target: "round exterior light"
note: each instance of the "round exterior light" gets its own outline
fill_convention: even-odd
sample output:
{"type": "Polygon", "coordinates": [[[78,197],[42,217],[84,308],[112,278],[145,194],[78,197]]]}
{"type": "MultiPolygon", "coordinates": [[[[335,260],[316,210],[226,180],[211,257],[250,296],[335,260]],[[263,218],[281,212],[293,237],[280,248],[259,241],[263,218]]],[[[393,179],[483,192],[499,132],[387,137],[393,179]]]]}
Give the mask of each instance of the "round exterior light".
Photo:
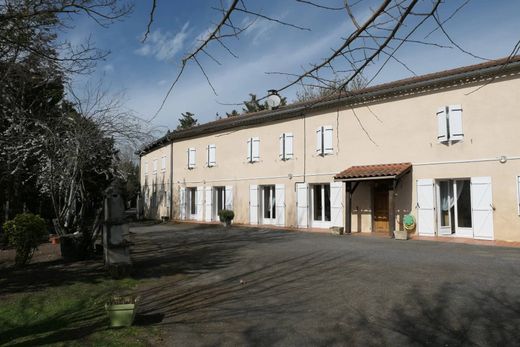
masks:
{"type": "Polygon", "coordinates": [[[499,162],[503,164],[507,162],[507,158],[506,156],[502,156],[499,158],[499,162]]]}
{"type": "Polygon", "coordinates": [[[278,107],[281,103],[281,99],[276,90],[269,90],[268,92],[269,94],[266,99],[267,104],[270,109],[272,109],[278,107]]]}

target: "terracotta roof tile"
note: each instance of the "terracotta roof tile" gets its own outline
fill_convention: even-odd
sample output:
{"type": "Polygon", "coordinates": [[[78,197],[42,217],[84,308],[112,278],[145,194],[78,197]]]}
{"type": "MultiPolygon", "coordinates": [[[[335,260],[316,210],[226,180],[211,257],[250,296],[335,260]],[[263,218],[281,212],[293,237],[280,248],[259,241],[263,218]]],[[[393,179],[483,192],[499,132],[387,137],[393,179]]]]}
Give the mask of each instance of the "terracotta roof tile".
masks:
{"type": "Polygon", "coordinates": [[[353,166],[335,175],[334,179],[343,179],[364,178],[394,176],[398,177],[409,171],[413,165],[410,163],[393,163],[391,164],[365,165],[361,166],[353,166]]]}

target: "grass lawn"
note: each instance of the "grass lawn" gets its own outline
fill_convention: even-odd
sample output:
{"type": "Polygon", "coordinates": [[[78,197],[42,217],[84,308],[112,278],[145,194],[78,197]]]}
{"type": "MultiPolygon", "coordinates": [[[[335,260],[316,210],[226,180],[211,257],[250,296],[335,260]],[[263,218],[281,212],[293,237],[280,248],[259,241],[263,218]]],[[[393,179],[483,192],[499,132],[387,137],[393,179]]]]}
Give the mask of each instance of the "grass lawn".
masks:
{"type": "Polygon", "coordinates": [[[108,328],[109,321],[105,312],[104,304],[111,295],[131,291],[136,287],[137,281],[132,279],[114,280],[108,278],[92,283],[85,283],[79,282],[58,286],[49,287],[39,291],[30,293],[12,293],[0,298],[0,345],[17,346],[51,345],[58,346],[92,345],[97,346],[132,346],[149,345],[157,336],[156,328],[135,326],[128,328],[108,328]]]}

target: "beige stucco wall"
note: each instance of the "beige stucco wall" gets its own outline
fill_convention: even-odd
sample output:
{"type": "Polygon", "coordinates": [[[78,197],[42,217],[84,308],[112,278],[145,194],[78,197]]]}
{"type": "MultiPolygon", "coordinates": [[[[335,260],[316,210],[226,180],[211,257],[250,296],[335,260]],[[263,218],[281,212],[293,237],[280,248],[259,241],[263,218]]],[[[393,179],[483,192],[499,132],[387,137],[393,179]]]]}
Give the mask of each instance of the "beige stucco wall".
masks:
{"type": "MultiPolygon", "coordinates": [[[[285,184],[286,226],[296,226],[296,202],[295,183],[304,181],[309,183],[330,182],[334,174],[353,165],[413,162],[413,172],[404,178],[397,188],[396,206],[398,222],[404,213],[415,213],[416,198],[415,181],[419,178],[456,178],[482,176],[491,176],[493,185],[494,221],[495,239],[520,241],[520,219],[517,214],[516,176],[520,174],[520,161],[512,158],[520,155],[520,143],[517,133],[520,128],[520,78],[513,76],[494,81],[476,92],[476,84],[436,90],[421,94],[415,94],[356,107],[312,114],[279,122],[235,129],[179,141],[173,143],[174,183],[174,201],[178,204],[179,187],[216,186],[232,185],[234,189],[234,207],[237,223],[249,222],[249,184],[285,184]],[[438,107],[462,104],[465,140],[451,145],[437,144],[437,121],[435,115],[438,107]],[[316,155],[316,127],[330,124],[334,129],[334,154],[323,157],[316,155]],[[278,159],[279,145],[278,138],[282,132],[292,132],[294,136],[294,159],[285,162],[278,159]],[[246,161],[248,137],[260,137],[260,162],[251,164],[246,161]],[[205,167],[206,147],[215,143],[217,165],[211,168],[205,167]],[[190,146],[197,149],[196,168],[187,169],[187,150],[190,146]],[[500,164],[497,158],[504,155],[510,158],[505,164],[500,164]]],[[[366,183],[359,186],[353,198],[353,231],[371,231],[371,199],[367,194],[371,191],[366,183]]],[[[156,156],[160,158],[159,149],[143,157],[156,156]]],[[[178,218],[178,209],[174,204],[175,217],[178,218]]]]}
{"type": "Polygon", "coordinates": [[[168,200],[167,202],[168,193],[171,189],[171,174],[172,170],[171,153],[171,143],[140,157],[140,163],[141,200],[143,205],[145,216],[149,218],[159,219],[162,217],[170,218],[170,210],[168,200]],[[166,167],[162,170],[162,157],[166,157],[166,167]],[[153,172],[153,161],[157,159],[157,171],[153,172]],[[148,172],[145,172],[145,163],[148,163],[148,172]],[[156,197],[155,204],[153,202],[154,193],[156,197]]]}

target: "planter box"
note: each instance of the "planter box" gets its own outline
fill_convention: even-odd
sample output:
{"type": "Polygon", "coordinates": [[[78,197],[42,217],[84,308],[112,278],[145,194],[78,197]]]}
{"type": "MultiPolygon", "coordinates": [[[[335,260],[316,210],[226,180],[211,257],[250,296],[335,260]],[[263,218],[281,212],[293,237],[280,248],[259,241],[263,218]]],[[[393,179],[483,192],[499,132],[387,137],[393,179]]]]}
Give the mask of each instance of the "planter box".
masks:
{"type": "Polygon", "coordinates": [[[407,240],[408,238],[408,232],[405,230],[398,230],[394,231],[394,238],[397,240],[407,240]]]}
{"type": "Polygon", "coordinates": [[[127,327],[131,326],[134,320],[136,312],[136,304],[106,304],[105,307],[110,320],[110,327],[127,327]]]}

